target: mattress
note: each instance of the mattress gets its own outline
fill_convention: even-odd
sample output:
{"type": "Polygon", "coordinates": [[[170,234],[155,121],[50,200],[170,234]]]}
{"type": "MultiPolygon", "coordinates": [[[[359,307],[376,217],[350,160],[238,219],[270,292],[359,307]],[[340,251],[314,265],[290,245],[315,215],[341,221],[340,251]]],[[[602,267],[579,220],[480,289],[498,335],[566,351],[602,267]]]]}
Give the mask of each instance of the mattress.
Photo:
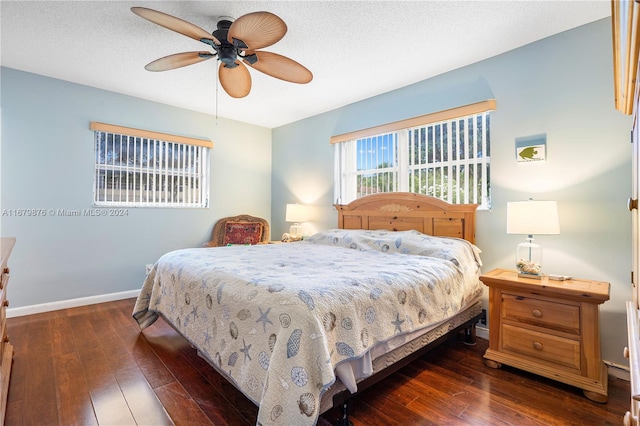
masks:
{"type": "Polygon", "coordinates": [[[402,232],[331,230],[316,234],[307,241],[288,244],[188,249],[170,252],[160,258],[145,281],[134,310],[134,316],[142,328],[151,325],[160,314],[189,340],[210,363],[259,407],[258,420],[260,424],[314,424],[319,414],[321,397],[336,381],[336,367],[358,360],[358,368],[349,367],[356,381],[368,374],[367,358],[376,359],[376,351],[387,352],[411,337],[406,333],[422,333],[457,316],[478,298],[482,291],[479,275],[480,261],[478,248],[464,240],[432,237],[413,231],[402,232]]]}

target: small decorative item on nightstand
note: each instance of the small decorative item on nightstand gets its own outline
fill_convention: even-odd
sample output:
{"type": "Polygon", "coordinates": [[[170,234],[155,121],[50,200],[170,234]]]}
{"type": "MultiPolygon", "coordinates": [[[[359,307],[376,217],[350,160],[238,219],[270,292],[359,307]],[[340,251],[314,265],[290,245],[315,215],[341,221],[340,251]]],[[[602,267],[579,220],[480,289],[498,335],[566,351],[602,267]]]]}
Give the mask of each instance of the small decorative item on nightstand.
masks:
{"type": "Polygon", "coordinates": [[[542,249],[539,245],[534,243],[533,234],[559,234],[559,225],[557,203],[554,201],[536,201],[531,200],[520,202],[511,202],[507,203],[507,233],[512,234],[523,234],[528,235],[525,242],[521,243],[517,246],[516,261],[516,268],[520,274],[527,275],[531,278],[540,278],[542,267],[542,249]]]}
{"type": "Polygon", "coordinates": [[[515,271],[496,269],[480,277],[481,281],[489,287],[489,346],[484,356],[486,366],[497,368],[505,364],[574,386],[582,389],[585,396],[593,401],[603,403],[607,401],[608,388],[607,369],[601,358],[599,326],[599,305],[609,299],[609,283],[596,281],[569,278],[562,281],[552,280],[545,276],[539,279],[524,277],[515,271]]]}
{"type": "Polygon", "coordinates": [[[302,235],[295,235],[287,233],[284,233],[282,237],[282,242],[288,243],[289,242],[301,241],[302,239],[302,235]]]}

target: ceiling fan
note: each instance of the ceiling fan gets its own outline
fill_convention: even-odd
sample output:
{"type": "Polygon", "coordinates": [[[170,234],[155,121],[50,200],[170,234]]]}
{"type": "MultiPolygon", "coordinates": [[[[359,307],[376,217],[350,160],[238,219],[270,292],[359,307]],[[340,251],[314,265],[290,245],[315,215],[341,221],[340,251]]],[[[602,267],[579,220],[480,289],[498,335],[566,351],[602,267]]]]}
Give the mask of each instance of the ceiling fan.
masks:
{"type": "Polygon", "coordinates": [[[251,76],[245,64],[270,76],[293,83],[306,84],[312,80],[312,74],[306,67],[287,57],[272,52],[257,50],[271,45],[282,39],[288,29],[285,22],[274,14],[265,11],[249,13],[234,20],[230,18],[222,18],[218,21],[216,30],[211,33],[193,24],[176,17],[154,10],[142,7],[132,7],[131,11],[139,16],[159,25],[209,45],[214,52],[206,51],[186,52],[174,54],[153,61],[144,67],[150,71],[166,71],[190,65],[216,57],[221,61],[218,73],[220,83],[226,93],[235,98],[247,97],[251,89],[251,76]]]}

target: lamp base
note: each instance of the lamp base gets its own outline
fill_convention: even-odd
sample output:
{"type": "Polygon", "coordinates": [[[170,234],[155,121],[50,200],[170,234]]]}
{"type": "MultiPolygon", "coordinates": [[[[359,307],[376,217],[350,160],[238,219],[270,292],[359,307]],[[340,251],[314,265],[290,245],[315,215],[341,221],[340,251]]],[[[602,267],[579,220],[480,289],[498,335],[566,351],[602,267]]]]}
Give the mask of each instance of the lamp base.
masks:
{"type": "Polygon", "coordinates": [[[296,222],[295,224],[290,226],[289,234],[292,236],[297,237],[301,237],[300,232],[300,224],[296,222]]]}
{"type": "Polygon", "coordinates": [[[542,250],[540,246],[534,243],[532,236],[529,236],[526,242],[518,244],[516,255],[516,267],[519,273],[527,275],[540,275],[542,267],[542,250]]]}
{"type": "Polygon", "coordinates": [[[519,272],[517,277],[524,278],[536,279],[540,280],[542,279],[542,275],[540,274],[532,274],[519,272]]]}

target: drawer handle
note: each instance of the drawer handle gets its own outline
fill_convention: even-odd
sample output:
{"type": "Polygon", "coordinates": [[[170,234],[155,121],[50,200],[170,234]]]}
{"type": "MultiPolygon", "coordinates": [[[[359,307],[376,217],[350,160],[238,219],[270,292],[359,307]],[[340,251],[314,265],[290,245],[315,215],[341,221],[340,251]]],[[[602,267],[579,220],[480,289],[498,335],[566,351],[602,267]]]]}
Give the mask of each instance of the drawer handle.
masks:
{"type": "Polygon", "coordinates": [[[9,305],[9,301],[7,300],[5,300],[2,305],[5,307],[8,307],[9,305]]]}
{"type": "Polygon", "coordinates": [[[533,343],[533,348],[539,351],[543,349],[543,347],[542,343],[536,341],[534,342],[533,343]]]}
{"type": "Polygon", "coordinates": [[[537,318],[541,318],[543,314],[541,313],[543,312],[537,309],[534,309],[532,312],[533,316],[537,318]]]}
{"type": "Polygon", "coordinates": [[[626,360],[627,359],[629,358],[629,351],[628,347],[625,347],[623,351],[623,356],[626,360]]]}

